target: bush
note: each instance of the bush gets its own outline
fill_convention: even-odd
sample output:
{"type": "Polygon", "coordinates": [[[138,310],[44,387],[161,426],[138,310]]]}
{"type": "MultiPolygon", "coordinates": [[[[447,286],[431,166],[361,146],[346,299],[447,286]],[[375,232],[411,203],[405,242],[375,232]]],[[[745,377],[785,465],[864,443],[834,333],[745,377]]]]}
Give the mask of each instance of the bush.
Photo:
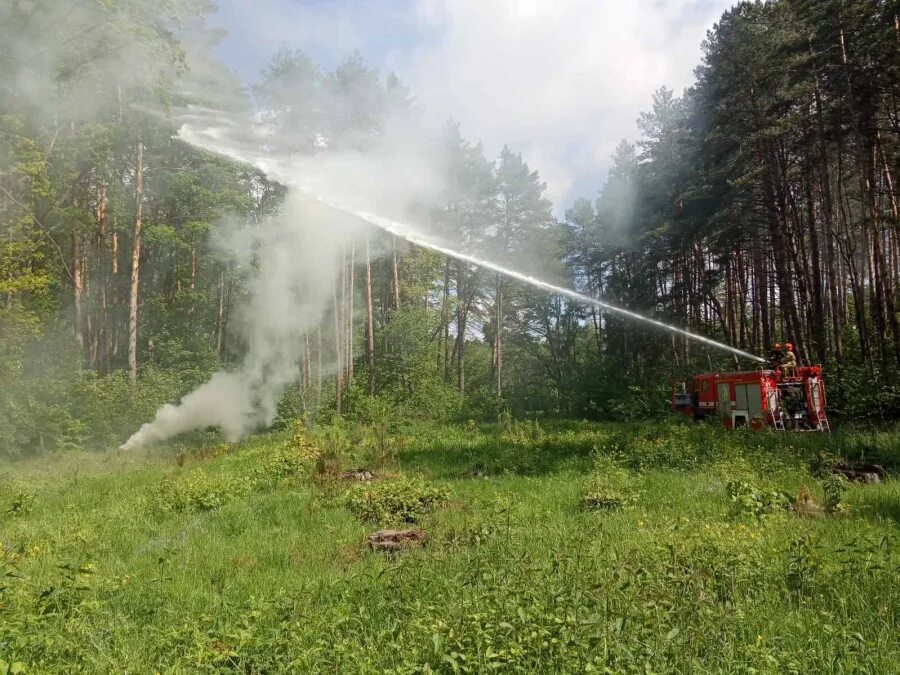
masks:
{"type": "Polygon", "coordinates": [[[18,490],[13,496],[6,510],[7,514],[11,516],[21,516],[30,513],[33,507],[35,499],[35,495],[25,490],[18,490]]]}
{"type": "Polygon", "coordinates": [[[177,372],[166,372],[148,366],[136,383],[131,383],[123,370],[101,378],[91,371],[51,372],[37,377],[9,382],[0,393],[0,456],[14,457],[40,452],[64,451],[84,447],[116,447],[143,423],[152,418],[160,405],[177,400],[196,383],[177,372]]]}
{"type": "Polygon", "coordinates": [[[586,482],[585,491],[582,501],[582,506],[589,510],[613,510],[622,508],[635,500],[636,491],[633,479],[627,470],[621,467],[612,459],[605,456],[599,455],[595,457],[593,469],[586,482]]]}
{"type": "Polygon", "coordinates": [[[813,589],[820,566],[810,541],[809,534],[804,534],[792,542],[788,551],[787,569],[785,577],[786,585],[791,592],[800,597],[808,595],[813,589]]]}
{"type": "Polygon", "coordinates": [[[738,481],[730,481],[727,486],[727,491],[729,502],[729,517],[735,519],[759,519],[765,516],[785,509],[790,501],[784,495],[776,490],[760,488],[745,479],[738,481]]]}
{"type": "Polygon", "coordinates": [[[153,499],[163,510],[178,511],[192,510],[201,511],[216,509],[233,500],[254,491],[269,488],[282,481],[311,474],[318,456],[316,449],[303,430],[302,425],[298,425],[293,437],[281,447],[267,446],[258,450],[251,469],[242,473],[227,475],[209,475],[201,469],[194,470],[180,477],[166,480],[152,490],[153,499]]]}
{"type": "Polygon", "coordinates": [[[178,480],[167,479],[155,488],[154,495],[157,503],[162,509],[172,511],[185,511],[189,510],[206,511],[218,508],[250,490],[252,484],[246,478],[236,477],[211,476],[199,469],[178,480]]]}
{"type": "Polygon", "coordinates": [[[843,476],[839,474],[832,474],[823,481],[824,503],[825,511],[830,514],[836,514],[842,512],[845,508],[843,500],[847,485],[847,479],[843,476]]]}
{"type": "Polygon", "coordinates": [[[367,459],[372,465],[382,469],[389,463],[397,464],[397,443],[395,437],[398,427],[399,410],[384,398],[371,398],[360,406],[359,413],[360,419],[363,423],[365,445],[369,452],[367,459]]]}
{"type": "Polygon", "coordinates": [[[309,476],[312,472],[314,464],[314,458],[292,447],[285,447],[261,457],[255,464],[249,475],[250,481],[253,487],[257,487],[267,484],[273,484],[291,478],[309,476]]]}
{"type": "Polygon", "coordinates": [[[258,463],[253,472],[255,480],[280,480],[294,477],[310,475],[314,468],[318,468],[321,458],[321,454],[318,446],[314,441],[301,420],[296,420],[293,424],[293,433],[290,439],[280,448],[273,452],[267,451],[258,463]]]}
{"type": "Polygon", "coordinates": [[[436,506],[446,501],[449,495],[445,489],[427,484],[421,477],[405,477],[396,480],[368,485],[359,485],[349,491],[346,497],[347,506],[358,516],[364,520],[386,525],[413,524],[418,522],[436,506]]]}
{"type": "Polygon", "coordinates": [[[502,440],[509,443],[522,446],[529,446],[535,444],[540,444],[544,439],[544,432],[538,421],[534,420],[528,420],[520,421],[512,419],[506,419],[501,422],[501,428],[503,429],[502,440]]]}

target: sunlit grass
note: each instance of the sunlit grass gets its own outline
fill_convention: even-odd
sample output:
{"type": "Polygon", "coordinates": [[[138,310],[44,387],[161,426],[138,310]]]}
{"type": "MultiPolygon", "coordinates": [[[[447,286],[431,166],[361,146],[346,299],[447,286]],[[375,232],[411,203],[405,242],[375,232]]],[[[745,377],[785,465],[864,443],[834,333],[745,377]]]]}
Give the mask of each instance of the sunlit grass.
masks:
{"type": "MultiPolygon", "coordinates": [[[[896,672],[900,666],[900,591],[897,584],[898,483],[847,487],[843,514],[799,516],[783,509],[757,517],[748,506],[729,503],[728,482],[744,481],[750,491],[775,491],[789,501],[804,490],[822,504],[822,444],[849,455],[864,442],[850,437],[737,436],[687,427],[569,425],[559,426],[413,428],[405,430],[398,462],[381,473],[422,476],[448,497],[417,524],[427,532],[427,546],[390,557],[368,550],[365,536],[379,526],[354,517],[343,496],[348,485],[300,476],[260,479],[258,469],[280,453],[289,436],[261,436],[236,446],[161,447],[140,455],[67,455],[4,468],[0,546],[7,578],[1,585],[0,661],[24,663],[33,672],[193,670],[384,672],[519,670],[526,672],[642,671],[896,672]],[[616,461],[635,496],[620,508],[592,512],[581,505],[597,453],[616,461]],[[159,488],[166,481],[197,481],[200,489],[221,495],[220,506],[171,510],[159,488]],[[17,515],[7,512],[17,493],[31,495],[17,515]]],[[[342,462],[355,468],[371,456],[349,441],[342,462]]],[[[873,446],[890,460],[885,437],[873,446]]]]}

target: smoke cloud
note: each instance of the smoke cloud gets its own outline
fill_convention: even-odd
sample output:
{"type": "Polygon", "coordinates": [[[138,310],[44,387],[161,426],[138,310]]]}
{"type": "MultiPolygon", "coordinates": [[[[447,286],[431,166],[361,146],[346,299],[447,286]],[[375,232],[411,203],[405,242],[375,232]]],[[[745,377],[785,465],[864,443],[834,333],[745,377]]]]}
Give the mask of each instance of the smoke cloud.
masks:
{"type": "MultiPolygon", "coordinates": [[[[248,302],[238,308],[238,328],[247,345],[247,355],[237,371],[217,373],[206,383],[186,396],[176,405],[166,405],[157,412],[154,420],[142,426],[122,447],[129,450],[165,440],[187,431],[215,426],[230,440],[235,440],[258,428],[270,425],[275,417],[277,403],[286,386],[295,380],[305,334],[319,326],[329,305],[342,254],[360,233],[358,225],[335,211],[321,207],[298,193],[290,193],[281,213],[251,233],[249,243],[261,263],[251,282],[248,302]]],[[[234,250],[248,245],[246,230],[235,243],[234,250]]],[[[230,242],[222,241],[222,246],[228,249],[230,242]]]]}
{"type": "Polygon", "coordinates": [[[123,446],[128,449],[165,439],[191,429],[219,426],[228,437],[235,438],[273,421],[276,403],[285,386],[294,380],[302,335],[319,323],[327,307],[341,249],[358,238],[364,223],[419,245],[587,305],[592,305],[756,361],[761,359],[740,350],[582,294],[542,278],[539,271],[524,272],[500,263],[460,242],[461,237],[434,229],[413,216],[418,205],[435,205],[449,188],[441,179],[445,160],[434,143],[413,141],[427,136],[408,134],[402,144],[382,144],[370,152],[341,152],[315,157],[297,156],[281,150],[262,124],[246,123],[214,110],[195,108],[185,111],[179,137],[193,145],[251,165],[292,189],[289,209],[259,233],[259,257],[263,262],[244,311],[249,351],[244,363],[235,373],[219,373],[176,406],[166,406],[123,446]]]}
{"type": "MultiPolygon", "coordinates": [[[[259,262],[245,302],[238,308],[240,333],[248,349],[243,362],[234,372],[220,372],[175,405],[166,405],[121,447],[127,450],[162,441],[191,430],[215,426],[232,440],[273,422],[279,398],[289,384],[296,381],[304,336],[320,325],[330,305],[343,256],[366,233],[365,219],[332,207],[330,200],[338,200],[342,206],[404,219],[417,207],[439,203],[446,187],[441,177],[445,168],[436,134],[426,134],[416,123],[413,110],[408,108],[383,115],[376,139],[342,137],[343,146],[305,154],[292,151],[304,138],[295,128],[274,126],[263,112],[255,115],[239,110],[193,106],[172,112],[181,139],[195,146],[255,167],[291,190],[280,214],[254,228],[220,229],[213,244],[225,259],[248,263],[250,250],[259,262]]],[[[349,105],[335,98],[323,104],[339,116],[349,105]]]]}

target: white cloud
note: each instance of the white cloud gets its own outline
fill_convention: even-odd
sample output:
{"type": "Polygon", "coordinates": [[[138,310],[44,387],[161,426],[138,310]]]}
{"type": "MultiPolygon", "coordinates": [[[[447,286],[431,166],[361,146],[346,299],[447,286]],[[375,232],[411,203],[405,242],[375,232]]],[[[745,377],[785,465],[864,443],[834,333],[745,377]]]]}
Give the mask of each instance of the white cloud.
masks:
{"type": "Polygon", "coordinates": [[[410,51],[390,53],[387,65],[403,76],[432,115],[455,118],[462,124],[464,135],[481,139],[493,155],[505,142],[523,154],[548,182],[549,196],[559,203],[573,199],[570,188],[587,174],[602,180],[613,149],[622,138],[637,140],[637,114],[649,107],[653,91],[664,84],[679,91],[692,82],[692,70],[699,60],[704,33],[732,2],[724,0],[416,0],[417,19],[436,36],[410,51]]]}
{"type": "Polygon", "coordinates": [[[298,0],[240,0],[221,0],[224,24],[233,34],[226,42],[225,54],[245,74],[258,71],[281,42],[302,48],[318,59],[335,63],[356,48],[375,64],[398,73],[436,122],[452,117],[461,123],[465,137],[484,141],[488,154],[496,155],[504,143],[523,154],[532,167],[539,170],[560,212],[577,196],[592,196],[605,178],[612,152],[621,139],[637,140],[636,118],[650,106],[652,93],[663,84],[679,91],[691,83],[706,31],[733,0],[345,0],[341,2],[298,0]]]}

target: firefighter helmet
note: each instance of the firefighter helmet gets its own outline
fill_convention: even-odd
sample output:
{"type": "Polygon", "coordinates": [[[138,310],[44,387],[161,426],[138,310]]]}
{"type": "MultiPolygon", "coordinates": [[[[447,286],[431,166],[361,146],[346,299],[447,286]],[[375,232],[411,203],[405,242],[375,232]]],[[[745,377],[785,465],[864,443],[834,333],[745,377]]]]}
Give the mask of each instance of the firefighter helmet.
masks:
{"type": "Polygon", "coordinates": [[[786,343],[784,347],[788,350],[793,350],[793,344],[791,343],[786,343]]]}

